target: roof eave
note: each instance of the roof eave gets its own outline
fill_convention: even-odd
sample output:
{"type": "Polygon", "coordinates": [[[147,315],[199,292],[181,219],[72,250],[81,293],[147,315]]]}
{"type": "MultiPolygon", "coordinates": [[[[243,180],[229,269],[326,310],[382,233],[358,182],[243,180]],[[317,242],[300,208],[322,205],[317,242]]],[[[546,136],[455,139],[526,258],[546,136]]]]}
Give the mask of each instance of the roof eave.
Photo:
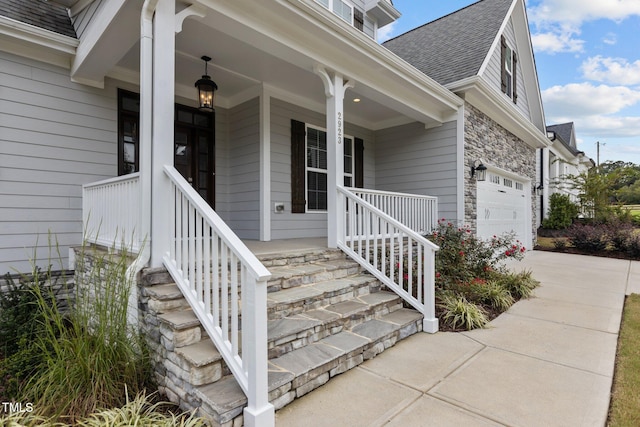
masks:
{"type": "Polygon", "coordinates": [[[529,146],[536,149],[549,147],[552,143],[546,138],[546,133],[539,129],[512,105],[512,101],[499,92],[488,84],[485,80],[478,76],[474,76],[446,85],[446,87],[455,93],[459,94],[472,105],[476,106],[481,111],[499,124],[522,140],[529,146]]]}
{"type": "Polygon", "coordinates": [[[3,50],[22,56],[28,57],[49,63],[55,65],[69,68],[71,59],[75,54],[79,43],[77,39],[35,26],[2,16],[0,16],[0,37],[3,41],[3,50]]]}

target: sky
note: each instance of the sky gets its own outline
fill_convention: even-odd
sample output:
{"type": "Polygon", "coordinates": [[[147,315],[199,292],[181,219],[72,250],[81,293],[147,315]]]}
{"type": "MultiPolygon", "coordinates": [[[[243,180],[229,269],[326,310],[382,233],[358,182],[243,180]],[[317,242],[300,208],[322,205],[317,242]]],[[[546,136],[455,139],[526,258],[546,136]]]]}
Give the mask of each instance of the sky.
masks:
{"type": "MultiPolygon", "coordinates": [[[[640,165],[640,0],[525,0],[543,105],[547,125],[574,122],[578,148],[597,162],[597,142],[600,142],[600,162],[622,160],[640,165]]],[[[380,42],[393,37],[476,2],[476,0],[393,0],[394,6],[403,14],[397,21],[379,30],[380,42]]]]}

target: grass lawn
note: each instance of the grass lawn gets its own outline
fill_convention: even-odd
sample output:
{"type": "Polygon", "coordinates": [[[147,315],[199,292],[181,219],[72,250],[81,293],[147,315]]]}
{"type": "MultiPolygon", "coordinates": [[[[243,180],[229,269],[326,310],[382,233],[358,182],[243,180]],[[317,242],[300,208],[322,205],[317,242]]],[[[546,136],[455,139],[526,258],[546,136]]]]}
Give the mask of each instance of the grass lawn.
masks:
{"type": "Polygon", "coordinates": [[[608,426],[640,426],[640,295],[635,294],[627,297],[623,314],[622,326],[620,331],[614,380],[608,426]]]}

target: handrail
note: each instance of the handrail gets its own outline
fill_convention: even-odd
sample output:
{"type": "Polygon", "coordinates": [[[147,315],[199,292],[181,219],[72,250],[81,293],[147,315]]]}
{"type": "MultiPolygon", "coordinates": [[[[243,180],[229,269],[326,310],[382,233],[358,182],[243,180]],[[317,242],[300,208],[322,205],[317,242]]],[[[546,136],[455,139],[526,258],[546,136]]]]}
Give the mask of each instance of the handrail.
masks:
{"type": "Polygon", "coordinates": [[[437,205],[437,197],[404,193],[358,188],[348,188],[348,190],[362,199],[376,207],[388,215],[420,234],[426,234],[433,230],[437,225],[438,216],[437,205]]]}
{"type": "Polygon", "coordinates": [[[345,207],[342,217],[342,235],[338,237],[338,246],[346,253],[423,315],[423,328],[425,332],[435,333],[438,329],[438,320],[435,314],[435,252],[440,248],[418,233],[344,187],[337,186],[340,205],[345,207]]]}
{"type": "Polygon", "coordinates": [[[163,259],[164,264],[210,337],[248,398],[248,405],[245,409],[245,423],[252,424],[259,422],[266,425],[274,422],[274,410],[268,399],[267,306],[267,281],[272,275],[238,237],[180,174],[174,167],[164,165],[164,171],[170,182],[170,199],[174,204],[169,206],[171,220],[167,227],[170,237],[170,249],[163,259]]]}
{"type": "Polygon", "coordinates": [[[141,249],[143,237],[141,233],[139,221],[141,205],[140,200],[140,173],[134,173],[83,185],[83,218],[85,239],[89,242],[109,247],[114,247],[119,250],[126,249],[135,253],[141,249]]]}

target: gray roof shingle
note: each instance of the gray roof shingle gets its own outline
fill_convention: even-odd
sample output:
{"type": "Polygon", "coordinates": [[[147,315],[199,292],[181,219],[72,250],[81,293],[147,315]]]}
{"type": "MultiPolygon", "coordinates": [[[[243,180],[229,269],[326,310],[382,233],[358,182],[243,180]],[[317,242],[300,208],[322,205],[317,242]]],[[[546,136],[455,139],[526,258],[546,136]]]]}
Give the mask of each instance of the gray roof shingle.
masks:
{"type": "Polygon", "coordinates": [[[70,37],[77,38],[76,33],[66,9],[62,6],[43,0],[0,0],[0,15],[21,22],[25,23],[70,37]]]}
{"type": "Polygon", "coordinates": [[[383,45],[398,56],[441,84],[444,85],[477,75],[482,64],[505,18],[513,0],[481,0],[457,11],[387,41],[383,45]]]}
{"type": "Polygon", "coordinates": [[[574,127],[574,122],[570,122],[566,123],[554,125],[550,125],[546,127],[547,131],[551,131],[555,132],[556,136],[565,147],[574,155],[582,152],[575,147],[575,141],[572,141],[572,135],[574,127]]]}

